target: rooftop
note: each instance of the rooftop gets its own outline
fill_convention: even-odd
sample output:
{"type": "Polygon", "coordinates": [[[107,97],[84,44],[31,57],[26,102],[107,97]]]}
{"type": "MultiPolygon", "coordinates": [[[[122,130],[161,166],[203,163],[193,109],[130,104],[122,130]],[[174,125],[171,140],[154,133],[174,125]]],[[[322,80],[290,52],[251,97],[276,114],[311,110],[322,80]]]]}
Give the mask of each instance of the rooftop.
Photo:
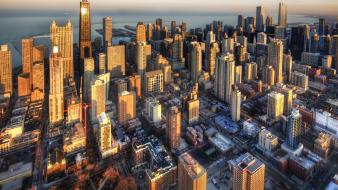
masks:
{"type": "Polygon", "coordinates": [[[206,171],[204,167],[197,162],[189,153],[183,153],[179,158],[183,166],[188,173],[192,178],[198,178],[198,177],[203,175],[206,171]]]}

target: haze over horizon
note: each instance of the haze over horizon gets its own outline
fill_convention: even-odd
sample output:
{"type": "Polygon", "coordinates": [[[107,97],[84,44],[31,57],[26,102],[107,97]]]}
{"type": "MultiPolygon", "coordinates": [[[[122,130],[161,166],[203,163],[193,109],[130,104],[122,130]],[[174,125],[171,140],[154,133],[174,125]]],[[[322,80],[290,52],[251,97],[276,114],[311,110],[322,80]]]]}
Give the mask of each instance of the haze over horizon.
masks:
{"type": "MultiPolygon", "coordinates": [[[[142,0],[141,2],[138,0],[113,0],[108,2],[107,0],[90,0],[92,11],[106,11],[129,12],[137,11],[138,12],[146,11],[155,12],[181,12],[185,13],[194,12],[219,12],[244,13],[254,13],[256,6],[261,5],[266,7],[267,14],[271,14],[278,10],[278,6],[279,0],[253,0],[249,2],[246,0],[237,0],[235,4],[234,2],[229,0],[188,0],[184,2],[179,0],[163,1],[160,2],[156,0],[142,0]]],[[[74,12],[78,10],[80,0],[59,0],[55,1],[37,0],[1,0],[0,6],[0,10],[5,11],[10,11],[14,10],[21,11],[44,11],[48,10],[59,11],[67,11],[74,12]]],[[[297,0],[296,2],[293,0],[283,0],[288,6],[288,13],[293,14],[317,15],[334,16],[337,14],[338,0],[297,0]]]]}

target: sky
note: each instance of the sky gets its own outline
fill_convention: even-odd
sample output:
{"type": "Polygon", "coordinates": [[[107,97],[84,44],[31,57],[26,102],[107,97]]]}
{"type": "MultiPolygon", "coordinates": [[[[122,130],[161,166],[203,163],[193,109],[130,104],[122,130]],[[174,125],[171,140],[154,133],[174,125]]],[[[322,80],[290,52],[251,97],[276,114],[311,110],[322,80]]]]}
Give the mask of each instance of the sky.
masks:
{"type": "MultiPolygon", "coordinates": [[[[258,5],[264,5],[266,8],[268,13],[277,11],[280,0],[90,0],[92,10],[97,11],[152,11],[157,12],[164,11],[171,12],[169,11],[178,12],[216,12],[220,13],[225,12],[239,13],[244,12],[255,12],[255,7],[258,5]]],[[[45,10],[70,11],[73,12],[78,10],[79,2],[81,0],[0,0],[0,10],[5,10],[9,11],[14,10],[34,10],[38,11],[45,10]]],[[[283,0],[288,6],[289,13],[294,14],[321,15],[333,15],[338,16],[338,0],[283,0]]]]}

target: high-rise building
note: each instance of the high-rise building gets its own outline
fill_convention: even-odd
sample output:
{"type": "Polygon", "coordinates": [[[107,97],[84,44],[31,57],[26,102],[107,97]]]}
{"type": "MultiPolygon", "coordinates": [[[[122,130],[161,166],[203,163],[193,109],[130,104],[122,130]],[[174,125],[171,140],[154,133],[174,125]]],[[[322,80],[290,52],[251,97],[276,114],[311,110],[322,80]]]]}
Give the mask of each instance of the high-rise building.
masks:
{"type": "Polygon", "coordinates": [[[133,91],[135,92],[137,97],[141,97],[141,79],[140,75],[135,74],[133,75],[128,77],[128,91],[133,91]]]}
{"type": "Polygon", "coordinates": [[[84,60],[84,58],[92,57],[91,35],[91,20],[90,5],[89,0],[81,0],[80,5],[80,9],[79,30],[80,28],[79,35],[79,44],[80,60],[84,60]]]}
{"type": "Polygon", "coordinates": [[[181,113],[177,107],[175,106],[174,106],[170,108],[169,109],[166,116],[167,122],[166,133],[166,137],[167,145],[172,149],[176,149],[180,146],[180,142],[181,124],[181,113]]]}
{"type": "Polygon", "coordinates": [[[257,79],[258,69],[258,67],[256,63],[254,62],[249,62],[251,63],[247,63],[245,66],[245,80],[248,81],[254,80],[257,79]]]}
{"type": "Polygon", "coordinates": [[[38,93],[40,94],[34,94],[39,96],[36,97],[32,97],[32,99],[40,99],[37,97],[41,97],[40,95],[44,96],[45,88],[45,82],[44,67],[44,63],[42,62],[34,62],[33,65],[32,76],[33,74],[33,85],[32,83],[33,88],[32,89],[38,93]]]}
{"type": "Polygon", "coordinates": [[[267,34],[263,32],[259,32],[257,35],[257,43],[266,44],[267,44],[267,34]]]}
{"type": "Polygon", "coordinates": [[[280,26],[287,27],[287,6],[284,2],[280,2],[279,5],[279,10],[278,25],[280,26]]]}
{"type": "Polygon", "coordinates": [[[64,64],[63,69],[64,78],[66,78],[70,77],[74,79],[73,50],[73,28],[71,23],[69,20],[65,26],[58,26],[56,22],[52,21],[50,28],[51,47],[57,46],[59,50],[60,55],[63,60],[64,64]]]}
{"type": "Polygon", "coordinates": [[[283,42],[279,40],[272,40],[269,45],[268,52],[268,64],[273,66],[273,67],[275,71],[275,82],[278,83],[283,83],[283,42]]]}
{"type": "Polygon", "coordinates": [[[215,71],[216,57],[220,50],[219,51],[218,43],[214,42],[212,43],[211,43],[206,56],[207,56],[207,60],[206,65],[207,63],[207,68],[206,68],[210,75],[210,76],[214,76],[215,71]]]}
{"type": "Polygon", "coordinates": [[[266,84],[270,86],[275,85],[275,72],[274,68],[270,65],[265,65],[267,66],[263,67],[263,82],[266,84]]]}
{"type": "Polygon", "coordinates": [[[146,113],[148,117],[152,122],[157,123],[161,121],[162,119],[162,110],[160,102],[155,98],[154,98],[151,97],[146,99],[146,113]]]}
{"type": "Polygon", "coordinates": [[[265,17],[266,17],[265,14],[266,16],[265,10],[263,6],[258,6],[256,9],[256,30],[262,32],[264,31],[265,17]]]}
{"type": "Polygon", "coordinates": [[[49,95],[49,122],[52,124],[62,121],[64,117],[64,96],[63,92],[64,88],[63,71],[63,59],[60,54],[56,45],[53,49],[52,53],[50,56],[49,61],[50,67],[49,65],[50,75],[50,83],[49,88],[50,86],[49,95]]]}
{"type": "Polygon", "coordinates": [[[67,104],[67,123],[71,123],[82,122],[82,102],[80,98],[76,97],[72,97],[71,99],[68,99],[67,104]]]}
{"type": "Polygon", "coordinates": [[[291,81],[291,77],[293,66],[293,61],[291,53],[287,53],[289,54],[284,54],[283,59],[283,73],[286,73],[286,81],[289,82],[291,81]]]}
{"type": "Polygon", "coordinates": [[[231,116],[232,120],[236,122],[240,120],[241,108],[241,93],[238,89],[234,89],[231,94],[231,116]]]}
{"type": "Polygon", "coordinates": [[[141,85],[144,82],[145,78],[146,69],[147,65],[147,46],[146,42],[139,42],[141,43],[137,43],[136,48],[136,58],[137,72],[141,77],[141,85]]]}
{"type": "Polygon", "coordinates": [[[172,72],[171,65],[169,64],[164,65],[162,67],[163,77],[164,83],[165,85],[171,83],[172,81],[172,72]]]}
{"type": "Polygon", "coordinates": [[[336,65],[335,63],[335,68],[338,69],[338,35],[333,35],[333,40],[332,47],[333,53],[335,56],[335,61],[336,65]]]}
{"type": "MultiPolygon", "coordinates": [[[[22,40],[21,46],[22,48],[22,73],[29,73],[30,75],[30,77],[32,77],[31,72],[32,72],[33,58],[33,50],[34,42],[33,38],[25,38],[23,39],[22,40]]],[[[32,79],[30,79],[31,81],[32,83],[32,79]]]]}
{"type": "Polygon", "coordinates": [[[266,19],[266,27],[270,27],[273,26],[273,17],[271,16],[267,16],[266,19]]]}
{"type": "Polygon", "coordinates": [[[12,77],[12,55],[10,50],[7,44],[0,46],[0,95],[7,95],[11,96],[13,90],[12,77]]]}
{"type": "Polygon", "coordinates": [[[242,65],[236,65],[235,68],[235,75],[234,75],[235,77],[234,82],[235,84],[242,83],[242,69],[243,71],[242,65]]]}
{"type": "Polygon", "coordinates": [[[288,88],[283,88],[281,91],[281,92],[284,96],[284,115],[287,116],[290,114],[291,114],[292,107],[293,101],[293,93],[292,89],[288,88]]]}
{"type": "Polygon", "coordinates": [[[176,21],[171,21],[171,37],[174,37],[176,28],[177,26],[176,21]]]}
{"type": "Polygon", "coordinates": [[[305,74],[295,71],[296,72],[292,72],[291,77],[291,82],[292,84],[302,88],[305,90],[308,90],[308,76],[305,74]]]}
{"type": "Polygon", "coordinates": [[[105,53],[100,53],[99,56],[99,74],[103,74],[106,73],[107,69],[106,68],[106,58],[107,60],[106,55],[105,53]]]}
{"type": "Polygon", "coordinates": [[[43,45],[36,45],[38,46],[33,46],[33,57],[32,61],[34,65],[35,62],[44,62],[45,56],[45,54],[47,47],[43,45]]]}
{"type": "Polygon", "coordinates": [[[99,127],[98,128],[98,146],[101,153],[103,153],[110,150],[112,147],[112,139],[111,122],[109,116],[104,112],[103,112],[97,116],[98,118],[99,127]]]}
{"type": "Polygon", "coordinates": [[[146,72],[145,77],[145,89],[144,93],[148,94],[153,93],[158,93],[163,92],[164,87],[163,74],[162,70],[156,70],[154,71],[146,72]]]}
{"type": "Polygon", "coordinates": [[[84,92],[83,97],[85,102],[90,102],[90,98],[91,90],[90,92],[91,86],[91,81],[93,81],[95,77],[94,70],[95,72],[95,66],[94,59],[92,58],[85,58],[84,61],[84,69],[83,86],[83,90],[84,92]]]}
{"type": "Polygon", "coordinates": [[[207,188],[207,172],[205,168],[201,165],[188,153],[185,153],[179,156],[178,167],[178,190],[206,190],[207,188]]]}
{"type": "Polygon", "coordinates": [[[287,144],[290,149],[294,150],[298,148],[300,143],[301,133],[301,115],[298,110],[294,109],[293,109],[291,114],[288,118],[287,131],[287,144]]]}
{"type": "Polygon", "coordinates": [[[198,83],[195,83],[195,84],[187,100],[187,119],[189,124],[191,124],[199,121],[199,107],[200,103],[198,97],[198,83]]]}
{"type": "Polygon", "coordinates": [[[202,69],[202,50],[200,44],[197,42],[191,42],[190,45],[190,64],[189,62],[191,69],[191,77],[193,82],[197,82],[201,73],[202,69]]]}
{"type": "Polygon", "coordinates": [[[142,22],[138,22],[137,26],[136,27],[136,31],[135,42],[138,43],[142,42],[146,42],[147,38],[146,40],[146,33],[147,29],[146,25],[142,22]]]}
{"type": "Polygon", "coordinates": [[[223,54],[230,53],[234,53],[234,38],[230,37],[229,38],[226,34],[222,42],[222,52],[223,54]]]}
{"type": "Polygon", "coordinates": [[[233,190],[263,190],[264,188],[265,170],[265,166],[261,161],[254,157],[249,153],[246,153],[242,155],[235,159],[230,161],[231,166],[232,164],[233,170],[233,178],[232,182],[233,182],[232,186],[233,190]]]}
{"type": "Polygon", "coordinates": [[[112,45],[112,18],[110,17],[107,17],[103,18],[103,39],[104,47],[107,47],[112,45]]]}
{"type": "Polygon", "coordinates": [[[103,83],[105,84],[105,99],[106,97],[105,101],[108,101],[109,93],[110,76],[110,73],[106,73],[102,74],[96,75],[96,80],[100,80],[104,82],[103,83]]]}
{"type": "Polygon", "coordinates": [[[118,94],[118,122],[122,125],[126,125],[128,121],[135,118],[136,116],[136,97],[135,92],[133,92],[123,91],[118,94]]]}
{"type": "Polygon", "coordinates": [[[93,123],[97,122],[97,117],[102,113],[106,111],[106,89],[106,85],[103,80],[97,79],[92,81],[91,82],[91,122],[93,123]]]}
{"type": "Polygon", "coordinates": [[[107,71],[111,73],[111,77],[120,77],[125,75],[125,52],[125,45],[115,45],[107,47],[107,71]]]}
{"type": "Polygon", "coordinates": [[[220,100],[228,102],[226,103],[230,103],[231,91],[233,83],[234,85],[235,71],[235,63],[233,54],[226,54],[217,58],[216,69],[215,83],[214,88],[215,94],[220,100]]]}
{"type": "Polygon", "coordinates": [[[325,27],[326,23],[325,25],[325,19],[323,18],[319,18],[318,28],[318,32],[319,36],[325,35],[325,27]]]}
{"type": "Polygon", "coordinates": [[[148,23],[147,26],[147,32],[146,33],[147,37],[147,41],[149,41],[153,40],[154,29],[154,25],[152,23],[148,23]]]}
{"type": "Polygon", "coordinates": [[[267,114],[269,119],[275,121],[275,120],[279,120],[282,115],[283,115],[284,109],[284,95],[280,93],[274,91],[268,94],[267,110],[267,114]]]}
{"type": "Polygon", "coordinates": [[[173,38],[172,49],[172,57],[170,57],[176,61],[180,61],[184,60],[183,53],[183,40],[182,35],[178,34],[175,34],[173,38]]]}
{"type": "Polygon", "coordinates": [[[27,96],[31,94],[31,90],[30,75],[29,73],[21,73],[18,77],[18,95],[19,97],[23,96],[27,96]]]}
{"type": "Polygon", "coordinates": [[[244,19],[243,15],[238,15],[237,28],[238,29],[242,27],[244,27],[244,19]]]}

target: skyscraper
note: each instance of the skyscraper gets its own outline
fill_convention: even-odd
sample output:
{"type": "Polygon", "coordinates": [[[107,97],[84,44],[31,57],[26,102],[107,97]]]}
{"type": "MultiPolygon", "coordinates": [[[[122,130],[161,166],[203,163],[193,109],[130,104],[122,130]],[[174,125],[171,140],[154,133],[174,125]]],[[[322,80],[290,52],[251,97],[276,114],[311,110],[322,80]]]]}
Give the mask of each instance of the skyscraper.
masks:
{"type": "MultiPolygon", "coordinates": [[[[33,38],[26,38],[22,39],[22,73],[27,73],[31,74],[32,70],[33,60],[33,47],[34,43],[33,38]]],[[[30,76],[31,78],[31,75],[30,76]]]]}
{"type": "Polygon", "coordinates": [[[128,91],[133,91],[135,92],[137,97],[141,97],[141,79],[140,75],[135,74],[133,75],[128,77],[128,91]]]}
{"type": "Polygon", "coordinates": [[[179,156],[178,167],[178,190],[206,190],[207,188],[207,172],[205,168],[201,165],[188,153],[185,153],[179,156]]]}
{"type": "Polygon", "coordinates": [[[174,106],[168,109],[167,116],[166,115],[167,122],[166,135],[167,145],[172,149],[176,149],[180,146],[180,142],[181,124],[181,113],[176,106],[174,106]]]}
{"type": "Polygon", "coordinates": [[[325,35],[325,19],[323,18],[319,18],[318,28],[318,32],[319,36],[325,35]]]}
{"type": "Polygon", "coordinates": [[[69,20],[65,26],[58,26],[56,22],[52,21],[50,28],[51,47],[57,46],[58,47],[61,58],[63,58],[64,65],[63,67],[64,71],[63,72],[64,76],[62,77],[66,78],[70,77],[74,79],[73,50],[73,28],[71,23],[69,20]]]}
{"type": "Polygon", "coordinates": [[[141,43],[137,43],[136,48],[136,59],[137,71],[138,73],[141,77],[141,85],[144,82],[145,78],[146,69],[147,65],[147,46],[146,42],[139,42],[141,43]]]}
{"type": "Polygon", "coordinates": [[[106,73],[102,74],[96,75],[96,80],[100,80],[103,81],[103,82],[105,86],[105,99],[106,97],[105,101],[108,101],[109,91],[110,75],[110,73],[106,73]]]}
{"type": "Polygon", "coordinates": [[[91,81],[91,122],[93,123],[97,122],[97,117],[102,113],[106,111],[105,106],[106,108],[106,85],[103,80],[98,79],[96,80],[91,81]]]}
{"type": "Polygon", "coordinates": [[[42,62],[34,62],[33,65],[32,76],[33,74],[33,82],[32,87],[33,85],[32,92],[33,92],[32,94],[31,101],[38,100],[41,98],[39,97],[44,97],[45,89],[45,76],[44,63],[42,62]]]}
{"type": "Polygon", "coordinates": [[[230,53],[234,53],[234,38],[231,38],[230,36],[230,38],[226,35],[225,35],[223,40],[222,43],[222,52],[223,54],[230,53]]]}
{"type": "Polygon", "coordinates": [[[238,89],[234,89],[231,94],[231,116],[232,120],[236,122],[240,120],[241,108],[241,93],[238,89]]]}
{"type": "Polygon", "coordinates": [[[269,45],[268,52],[268,64],[273,66],[273,67],[275,71],[275,82],[278,83],[283,83],[283,42],[279,40],[272,40],[269,45]]]}
{"type": "Polygon", "coordinates": [[[238,29],[242,27],[244,27],[244,19],[243,15],[238,15],[237,28],[238,29]]]}
{"type": "Polygon", "coordinates": [[[245,66],[245,80],[248,81],[249,81],[257,79],[258,66],[257,65],[255,62],[249,62],[251,63],[247,63],[245,66]]]}
{"type": "Polygon", "coordinates": [[[219,51],[220,51],[218,45],[218,43],[214,42],[212,44],[211,42],[209,49],[208,48],[207,59],[207,63],[206,61],[207,67],[207,71],[209,72],[210,76],[214,76],[215,71],[216,57],[219,51]]]}
{"type": "Polygon", "coordinates": [[[12,55],[10,50],[7,44],[0,46],[0,95],[7,95],[11,96],[13,90],[12,77],[12,55]]]}
{"type": "Polygon", "coordinates": [[[174,37],[176,28],[177,27],[176,22],[177,21],[171,21],[171,37],[174,37]]]}
{"type": "Polygon", "coordinates": [[[294,150],[298,148],[301,138],[301,115],[298,110],[294,109],[293,109],[291,114],[288,118],[287,131],[287,144],[290,149],[294,150]]]}
{"type": "Polygon", "coordinates": [[[29,73],[21,73],[18,77],[18,94],[19,98],[21,96],[27,96],[31,94],[31,90],[30,75],[29,73]]]}
{"type": "Polygon", "coordinates": [[[122,125],[126,125],[128,121],[135,118],[136,116],[136,97],[135,92],[133,92],[123,91],[118,94],[118,122],[122,125]]]}
{"type": "Polygon", "coordinates": [[[268,118],[273,121],[278,120],[279,120],[282,115],[283,115],[284,109],[284,95],[280,93],[274,91],[268,94],[267,111],[268,118]]]}
{"type": "Polygon", "coordinates": [[[136,27],[136,31],[135,42],[138,43],[142,42],[146,42],[147,38],[146,37],[146,33],[147,29],[146,25],[142,22],[138,22],[137,26],[136,27]]]}
{"type": "Polygon", "coordinates": [[[121,77],[125,75],[125,52],[125,45],[115,45],[111,46],[108,46],[107,49],[107,71],[110,72],[112,77],[121,77]]]}
{"type": "Polygon", "coordinates": [[[191,77],[194,82],[197,82],[201,73],[202,69],[202,50],[200,44],[197,42],[191,42],[190,45],[190,59],[191,73],[191,77]]]}
{"type": "Polygon", "coordinates": [[[84,102],[90,102],[90,98],[91,90],[90,92],[91,86],[91,81],[94,80],[95,76],[94,72],[95,68],[94,58],[85,58],[84,61],[84,72],[83,83],[83,87],[84,95],[83,93],[84,102]]]}
{"type": "Polygon", "coordinates": [[[231,91],[233,83],[234,85],[235,71],[235,65],[234,58],[233,54],[226,54],[217,58],[216,69],[215,83],[214,88],[215,94],[220,100],[228,102],[226,103],[230,103],[231,91]]]}
{"type": "Polygon", "coordinates": [[[100,150],[101,154],[102,153],[109,151],[112,147],[112,139],[111,122],[109,116],[104,112],[102,112],[102,113],[98,115],[98,120],[99,124],[98,131],[98,146],[100,150]]]}
{"type": "Polygon", "coordinates": [[[284,2],[280,2],[279,5],[279,10],[278,25],[280,26],[287,27],[287,6],[284,2]]]}
{"type": "Polygon", "coordinates": [[[281,91],[281,92],[284,96],[284,115],[287,116],[290,114],[291,114],[292,107],[293,101],[293,93],[292,89],[288,88],[283,88],[281,91]]]}
{"type": "Polygon", "coordinates": [[[198,98],[198,83],[195,83],[195,84],[192,90],[189,95],[187,102],[187,119],[189,124],[191,124],[199,121],[199,114],[200,102],[198,98]]]}
{"type": "Polygon", "coordinates": [[[103,18],[103,39],[104,47],[107,47],[112,45],[112,18],[110,17],[107,17],[103,18]]]}
{"type": "Polygon", "coordinates": [[[146,33],[147,37],[147,41],[153,40],[154,30],[154,25],[152,23],[148,23],[147,26],[147,32],[146,33]]]}
{"type": "Polygon", "coordinates": [[[289,82],[291,81],[291,76],[293,68],[293,61],[292,56],[290,51],[288,54],[284,54],[283,59],[283,72],[287,73],[286,74],[286,81],[289,82]]]}
{"type": "Polygon", "coordinates": [[[265,165],[259,160],[254,157],[249,153],[246,153],[242,155],[235,159],[230,161],[231,166],[232,164],[233,170],[233,178],[232,182],[233,182],[232,186],[233,190],[262,190],[264,189],[265,169],[265,165]]]}
{"type": "Polygon", "coordinates": [[[90,8],[90,4],[88,0],[82,0],[80,3],[80,17],[79,30],[80,28],[79,35],[79,40],[80,56],[80,60],[84,61],[84,58],[92,57],[91,37],[91,19],[90,8]]]}
{"type": "Polygon", "coordinates": [[[264,30],[264,23],[266,18],[264,17],[266,17],[265,14],[266,14],[265,11],[264,7],[262,6],[258,6],[256,9],[256,30],[260,32],[263,32],[264,30]]]}
{"type": "Polygon", "coordinates": [[[51,55],[50,56],[49,62],[50,66],[49,65],[50,73],[50,78],[49,105],[49,122],[52,124],[62,121],[64,117],[64,96],[63,92],[64,86],[63,81],[63,59],[60,54],[57,46],[55,46],[51,55]]]}
{"type": "Polygon", "coordinates": [[[99,56],[99,74],[103,74],[106,73],[106,58],[107,60],[106,55],[105,53],[100,53],[99,56]]]}

